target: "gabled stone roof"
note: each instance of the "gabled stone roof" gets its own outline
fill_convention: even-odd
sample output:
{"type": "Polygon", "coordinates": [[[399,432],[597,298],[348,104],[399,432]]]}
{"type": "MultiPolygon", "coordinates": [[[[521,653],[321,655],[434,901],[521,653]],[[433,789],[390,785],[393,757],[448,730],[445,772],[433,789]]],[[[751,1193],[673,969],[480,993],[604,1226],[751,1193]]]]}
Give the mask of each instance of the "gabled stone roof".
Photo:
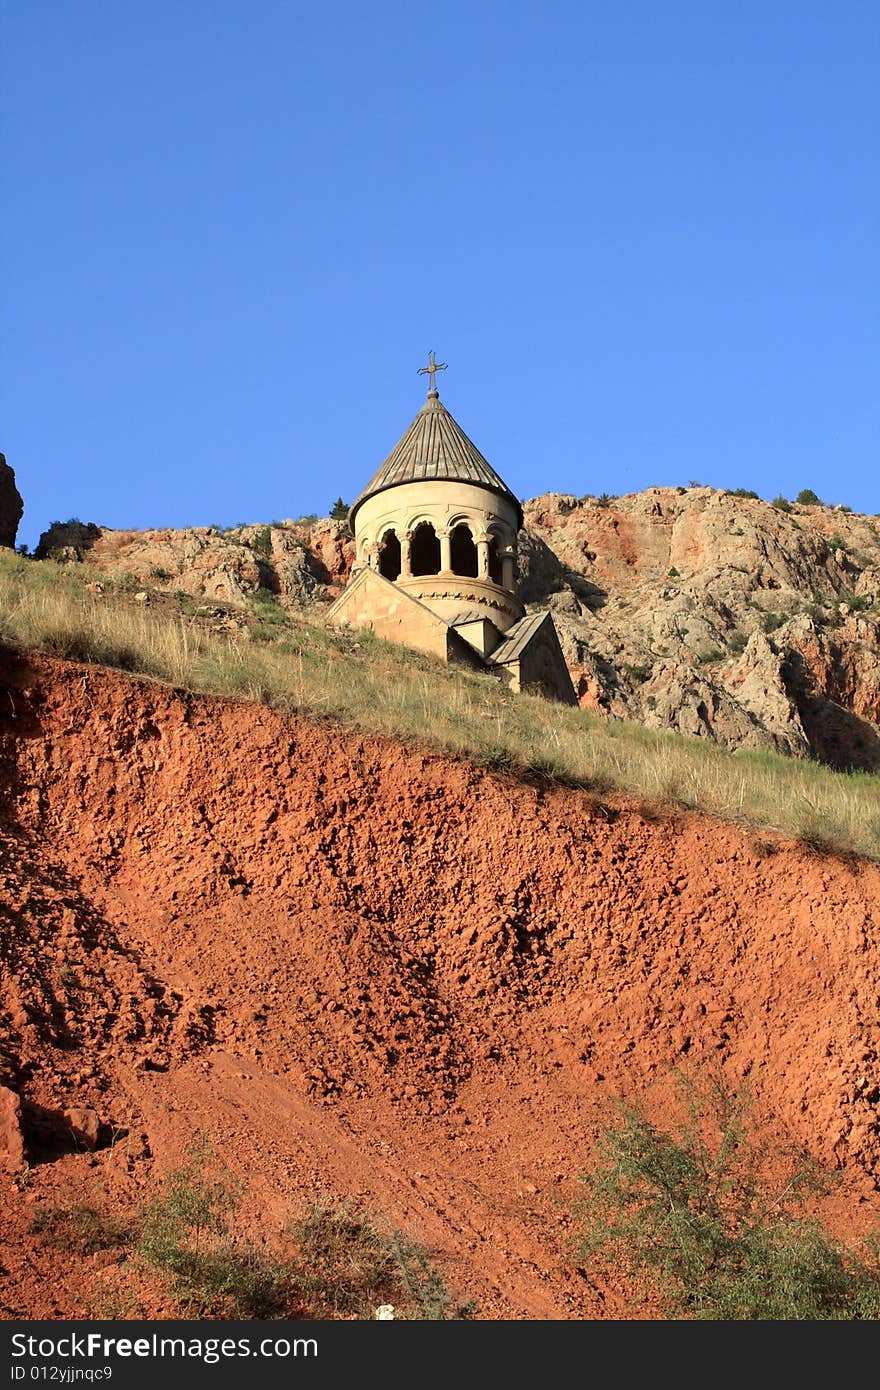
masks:
{"type": "Polygon", "coordinates": [[[490,655],[489,660],[494,664],[505,664],[518,659],[541,626],[549,620],[552,626],[552,619],[549,610],[526,615],[504,633],[504,639],[490,655]]]}
{"type": "Polygon", "coordinates": [[[353,526],[356,510],[364,501],[377,493],[401,484],[420,481],[447,480],[475,483],[507,499],[515,508],[520,528],[522,524],[522,509],[518,500],[464,432],[442,403],[436,390],[431,390],[425,404],[397,445],[353,503],[348,517],[353,526]]]}

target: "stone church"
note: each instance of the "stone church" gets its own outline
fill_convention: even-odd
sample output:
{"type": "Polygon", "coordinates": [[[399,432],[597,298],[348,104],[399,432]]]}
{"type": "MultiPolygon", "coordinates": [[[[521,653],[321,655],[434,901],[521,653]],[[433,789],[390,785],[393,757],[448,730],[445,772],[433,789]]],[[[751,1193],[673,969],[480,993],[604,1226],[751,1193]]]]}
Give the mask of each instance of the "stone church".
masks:
{"type": "Polygon", "coordinates": [[[517,538],[523,519],[521,504],[440,401],[434,374],[446,365],[435,363],[433,352],[425,369],[431,383],[425,404],[391,453],[353,503],[349,516],[356,543],[356,561],[347,587],[328,612],[330,623],[372,628],[379,636],[457,662],[492,672],[514,691],[529,690],[572,705],[577,702],[550,612],[526,613],[517,595],[517,538]]]}

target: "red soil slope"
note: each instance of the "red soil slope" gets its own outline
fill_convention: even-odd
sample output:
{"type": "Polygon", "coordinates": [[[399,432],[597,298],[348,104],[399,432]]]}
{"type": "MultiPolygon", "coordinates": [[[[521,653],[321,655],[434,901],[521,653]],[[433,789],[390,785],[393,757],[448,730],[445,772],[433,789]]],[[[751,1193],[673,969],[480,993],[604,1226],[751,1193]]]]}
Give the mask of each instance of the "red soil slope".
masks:
{"type": "Polygon", "coordinates": [[[862,1231],[877,1214],[880,868],[820,858],[696,816],[658,817],[620,801],[608,806],[579,791],[529,785],[449,760],[254,707],[217,702],[90,668],[5,655],[0,664],[0,1081],[23,1096],[35,1150],[27,1182],[0,1175],[0,1303],[4,1315],[79,1316],[95,1306],[108,1257],[60,1257],[26,1235],[38,1204],[99,1195],[124,1206],[139,1198],[197,1130],[208,1131],[230,1168],[246,1179],[255,1220],[271,1235],[290,1207],[319,1192],[366,1200],[434,1248],[449,1283],[477,1299],[483,1317],[543,1318],[625,1316],[622,1294],[596,1291],[566,1263],[567,1205],[610,1097],[640,1095],[663,1109],[672,1064],[721,1066],[733,1082],[748,1076],[760,1114],[846,1174],[831,1214],[844,1231],[862,1231]],[[95,1108],[110,1142],[93,1154],[70,1152],[55,1116],[72,1105],[95,1108]]]}

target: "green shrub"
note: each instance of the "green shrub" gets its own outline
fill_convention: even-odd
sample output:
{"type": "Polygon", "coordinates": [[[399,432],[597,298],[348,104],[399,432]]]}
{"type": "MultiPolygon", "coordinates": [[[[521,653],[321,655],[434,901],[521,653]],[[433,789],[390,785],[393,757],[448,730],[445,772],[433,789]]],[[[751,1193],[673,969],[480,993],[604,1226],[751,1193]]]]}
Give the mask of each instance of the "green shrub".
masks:
{"type": "Polygon", "coordinates": [[[257,554],[267,558],[271,556],[272,551],[271,529],[268,525],[259,529],[252,538],[250,543],[251,547],[257,554]]]}
{"type": "Polygon", "coordinates": [[[792,505],[785,497],[780,495],[773,499],[771,505],[776,509],[788,513],[792,512],[792,505]]]}
{"type": "Polygon", "coordinates": [[[730,636],[728,640],[728,651],[738,654],[743,653],[748,641],[748,637],[746,633],[740,630],[736,630],[730,636]]]}
{"type": "Polygon", "coordinates": [[[622,669],[629,678],[637,683],[643,683],[650,678],[653,669],[651,664],[634,664],[622,663],[622,669]]]}
{"type": "Polygon", "coordinates": [[[761,616],[761,622],[764,633],[770,634],[775,631],[785,623],[789,619],[789,614],[784,611],[778,614],[767,612],[763,612],[761,616]]]}
{"type": "Polygon", "coordinates": [[[759,495],[755,491],[740,487],[736,489],[727,491],[726,495],[736,498],[745,499],[759,500],[759,495]]]}
{"type": "Polygon", "coordinates": [[[814,490],[807,488],[800,491],[795,499],[798,504],[803,505],[824,505],[814,490]]]}
{"type": "Polygon", "coordinates": [[[604,492],[596,498],[596,504],[601,508],[605,509],[609,507],[614,498],[610,495],[604,492]]]}
{"type": "Polygon", "coordinates": [[[349,508],[347,504],[340,495],[331,508],[329,514],[331,519],[344,521],[348,519],[349,508]]]}
{"type": "Polygon", "coordinates": [[[660,1302],[666,1317],[729,1320],[876,1319],[880,1314],[880,1242],[871,1240],[860,1254],[836,1239],[803,1213],[805,1198],[828,1190],[829,1180],[806,1155],[770,1150],[746,1129],[748,1102],[716,1078],[699,1085],[679,1076],[679,1118],[673,1130],[657,1129],[636,1106],[620,1106],[618,1122],[602,1129],[593,1170],[581,1178],[585,1195],[576,1208],[576,1255],[583,1262],[615,1267],[660,1302]]]}
{"type": "Polygon", "coordinates": [[[470,1317],[474,1311],[472,1303],[459,1303],[452,1297],[439,1273],[432,1267],[424,1249],[391,1229],[383,1230],[372,1217],[347,1204],[335,1205],[317,1201],[290,1226],[290,1232],[298,1247],[299,1286],[313,1318],[372,1317],[377,1306],[391,1303],[398,1319],[446,1320],[470,1317]]]}
{"type": "Polygon", "coordinates": [[[209,1144],[202,1136],[192,1141],[185,1166],[167,1174],[161,1191],[145,1208],[136,1252],[147,1266],[171,1276],[174,1292],[189,1315],[240,1318],[373,1318],[378,1304],[393,1303],[397,1318],[448,1319],[471,1316],[473,1305],[457,1303],[424,1250],[389,1227],[385,1232],[374,1219],[346,1205],[314,1204],[290,1224],[286,1233],[296,1249],[282,1257],[262,1248],[238,1229],[242,1189],[216,1165],[209,1144]]]}

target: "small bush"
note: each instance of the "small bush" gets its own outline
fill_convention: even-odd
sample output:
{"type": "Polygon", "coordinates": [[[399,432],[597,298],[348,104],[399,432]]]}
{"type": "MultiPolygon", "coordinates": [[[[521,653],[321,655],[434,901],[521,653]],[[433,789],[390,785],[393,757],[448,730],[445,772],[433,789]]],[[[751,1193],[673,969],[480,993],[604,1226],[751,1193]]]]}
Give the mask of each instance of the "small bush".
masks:
{"type": "Polygon", "coordinates": [[[650,678],[653,668],[651,664],[632,664],[624,663],[621,668],[627,676],[636,683],[644,683],[650,678]]]}
{"type": "Polygon", "coordinates": [[[739,654],[743,652],[748,642],[748,637],[746,633],[740,630],[736,630],[730,636],[728,640],[728,650],[735,654],[739,654]]]}
{"type": "Polygon", "coordinates": [[[372,1318],[378,1304],[393,1303],[398,1318],[449,1319],[471,1316],[472,1305],[457,1302],[421,1247],[346,1205],[315,1204],[291,1223],[286,1233],[296,1248],[289,1255],[272,1254],[235,1229],[242,1196],[240,1186],[214,1166],[210,1145],[200,1136],[192,1143],[185,1166],[166,1175],[162,1190],[145,1209],[137,1252],[146,1265],[172,1276],[174,1291],[186,1311],[194,1315],[239,1318],[372,1318]]]}
{"type": "Polygon", "coordinates": [[[770,1150],[747,1129],[748,1102],[717,1078],[698,1084],[679,1076],[679,1120],[672,1130],[657,1129],[636,1106],[620,1106],[618,1121],[602,1129],[594,1169],[581,1178],[585,1194],[575,1213],[579,1228],[576,1249],[581,1261],[616,1266],[659,1298],[667,1317],[732,1320],[784,1320],[875,1319],[880,1317],[880,1244],[869,1241],[861,1255],[840,1242],[802,1212],[806,1197],[829,1190],[830,1181],[806,1155],[770,1150]]]}
{"type": "Polygon", "coordinates": [[[456,1301],[420,1246],[403,1238],[396,1230],[382,1231],[373,1218],[346,1204],[335,1206],[318,1201],[291,1225],[291,1233],[298,1247],[299,1284],[313,1318],[372,1317],[376,1305],[393,1304],[398,1319],[447,1320],[471,1317],[474,1305],[456,1301]]]}
{"type": "Polygon", "coordinates": [[[671,578],[675,578],[679,577],[679,571],[675,566],[671,566],[667,572],[667,577],[671,578]]]}
{"type": "Polygon", "coordinates": [[[348,520],[349,507],[347,503],[341,497],[338,497],[330,510],[329,515],[332,520],[348,520]]]}
{"type": "Polygon", "coordinates": [[[245,1237],[233,1235],[228,1222],[240,1204],[241,1190],[224,1174],[211,1173],[208,1164],[211,1150],[204,1139],[196,1139],[191,1146],[185,1167],[167,1173],[162,1190],[146,1207],[137,1252],[146,1265],[171,1275],[174,1291],[184,1308],[195,1315],[263,1318],[281,1313],[286,1303],[285,1281],[281,1267],[245,1237]]]}
{"type": "Polygon", "coordinates": [[[816,505],[820,506],[824,504],[813,489],[807,488],[800,491],[795,499],[798,504],[812,506],[816,505]]]}
{"type": "Polygon", "coordinates": [[[775,631],[785,623],[789,619],[789,614],[783,611],[778,614],[767,612],[762,613],[761,622],[763,630],[766,634],[770,634],[775,631]]]}
{"type": "Polygon", "coordinates": [[[792,510],[792,505],[785,497],[780,495],[773,499],[771,505],[776,509],[789,514],[792,510]]]}
{"type": "Polygon", "coordinates": [[[759,495],[755,491],[740,487],[733,490],[728,490],[726,495],[736,498],[745,499],[759,500],[759,495]]]}
{"type": "Polygon", "coordinates": [[[253,536],[250,543],[251,549],[255,551],[257,554],[267,558],[272,555],[271,527],[267,526],[263,526],[253,536]]]}
{"type": "Polygon", "coordinates": [[[600,508],[607,509],[610,505],[614,498],[610,495],[604,492],[596,498],[596,503],[600,508]]]}

